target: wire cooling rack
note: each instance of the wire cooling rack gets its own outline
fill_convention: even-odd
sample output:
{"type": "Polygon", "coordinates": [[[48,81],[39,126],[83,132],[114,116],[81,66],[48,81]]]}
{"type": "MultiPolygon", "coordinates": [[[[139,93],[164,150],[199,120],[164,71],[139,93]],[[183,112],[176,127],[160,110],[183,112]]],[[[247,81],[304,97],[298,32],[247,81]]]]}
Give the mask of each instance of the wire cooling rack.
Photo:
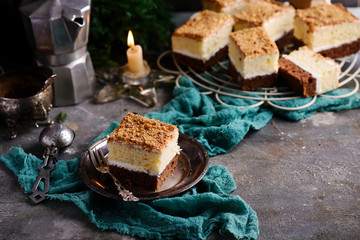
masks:
{"type": "Polygon", "coordinates": [[[293,91],[284,86],[277,86],[269,88],[264,88],[254,91],[246,91],[242,90],[237,83],[233,82],[227,69],[228,63],[227,59],[220,61],[214,66],[203,72],[194,71],[191,67],[182,68],[172,57],[172,60],[176,69],[172,69],[165,67],[162,63],[167,55],[172,55],[172,51],[167,51],[158,56],[157,63],[159,69],[165,72],[178,75],[176,82],[177,86],[179,86],[179,80],[182,75],[189,79],[198,87],[202,94],[210,95],[213,94],[219,103],[229,105],[235,105],[240,108],[249,107],[255,107],[266,104],[279,109],[291,111],[304,109],[312,105],[319,96],[329,98],[347,98],[356,93],[359,89],[359,79],[360,67],[355,68],[358,60],[358,54],[354,54],[343,58],[335,59],[335,61],[339,63],[342,70],[339,81],[339,88],[345,88],[350,89],[339,95],[334,95],[330,92],[314,96],[315,97],[305,98],[298,95],[293,91]],[[290,101],[301,98],[306,99],[300,106],[292,107],[287,107],[286,101],[290,101]],[[228,100],[229,99],[242,99],[245,101],[225,101],[224,99],[228,100]]]}

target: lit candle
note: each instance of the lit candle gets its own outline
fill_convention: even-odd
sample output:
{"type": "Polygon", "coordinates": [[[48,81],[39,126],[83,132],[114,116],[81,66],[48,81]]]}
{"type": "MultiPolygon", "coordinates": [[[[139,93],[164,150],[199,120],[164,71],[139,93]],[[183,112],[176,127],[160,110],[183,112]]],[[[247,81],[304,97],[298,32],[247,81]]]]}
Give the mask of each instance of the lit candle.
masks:
{"type": "Polygon", "coordinates": [[[135,45],[134,42],[134,38],[132,33],[130,29],[129,31],[127,41],[128,48],[126,53],[127,55],[128,64],[129,70],[133,73],[139,73],[143,72],[144,65],[143,62],[143,58],[142,49],[140,45],[135,45]]]}

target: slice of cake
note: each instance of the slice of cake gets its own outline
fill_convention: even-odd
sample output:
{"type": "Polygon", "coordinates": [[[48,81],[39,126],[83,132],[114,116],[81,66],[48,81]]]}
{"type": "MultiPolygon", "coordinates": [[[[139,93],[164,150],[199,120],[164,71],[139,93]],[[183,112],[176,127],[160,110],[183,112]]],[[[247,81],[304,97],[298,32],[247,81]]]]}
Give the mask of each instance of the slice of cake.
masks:
{"type": "Polygon", "coordinates": [[[299,94],[306,97],[312,96],[330,91],[338,87],[339,83],[339,78],[341,71],[339,64],[330,58],[325,57],[320,54],[313,51],[305,45],[287,55],[283,54],[279,61],[279,78],[283,80],[287,83],[289,87],[299,94]]]}
{"type": "Polygon", "coordinates": [[[354,16],[341,4],[333,4],[331,5],[323,5],[316,7],[305,9],[301,9],[297,10],[294,20],[294,36],[297,42],[297,45],[302,45],[304,44],[308,46],[313,50],[320,53],[325,56],[333,58],[343,57],[358,52],[360,49],[360,20],[354,16]]]}
{"type": "Polygon", "coordinates": [[[203,9],[206,9],[218,12],[222,12],[227,14],[232,15],[245,9],[252,3],[253,3],[260,0],[202,0],[202,3],[203,9]]]}
{"type": "Polygon", "coordinates": [[[234,31],[241,30],[247,28],[262,26],[267,31],[270,36],[276,43],[279,49],[283,48],[290,43],[293,36],[293,20],[295,13],[295,9],[291,6],[286,5],[282,3],[271,1],[259,1],[254,3],[246,9],[234,15],[235,24],[234,27],[234,31]]]}
{"type": "Polygon", "coordinates": [[[125,182],[128,184],[135,184],[153,190],[158,190],[165,180],[177,166],[177,162],[180,151],[178,144],[178,138],[179,134],[177,126],[165,123],[138,115],[129,112],[123,119],[115,130],[108,136],[107,145],[109,151],[108,158],[111,172],[117,176],[121,182],[125,182]]]}
{"type": "Polygon", "coordinates": [[[229,36],[232,30],[234,21],[232,17],[226,14],[207,10],[203,10],[194,18],[190,20],[185,24],[177,29],[172,36],[172,47],[173,55],[176,61],[181,64],[201,71],[205,71],[207,67],[211,66],[218,62],[221,59],[227,56],[227,48],[229,36]]]}
{"type": "Polygon", "coordinates": [[[319,6],[325,4],[331,4],[331,0],[289,0],[289,1],[295,8],[300,9],[304,9],[312,7],[319,6]]]}
{"type": "Polygon", "coordinates": [[[264,27],[255,27],[234,32],[230,34],[229,47],[229,70],[234,81],[238,82],[243,90],[252,90],[264,87],[270,87],[275,85],[277,77],[278,67],[279,51],[275,43],[263,28],[264,27]]]}

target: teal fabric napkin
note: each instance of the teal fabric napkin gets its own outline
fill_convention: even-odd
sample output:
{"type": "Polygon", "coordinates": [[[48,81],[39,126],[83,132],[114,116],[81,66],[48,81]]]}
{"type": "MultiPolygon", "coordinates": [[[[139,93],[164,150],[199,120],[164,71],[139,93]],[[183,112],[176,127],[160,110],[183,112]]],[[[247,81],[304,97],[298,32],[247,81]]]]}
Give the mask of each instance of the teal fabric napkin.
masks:
{"type": "MultiPolygon", "coordinates": [[[[225,237],[232,236],[238,239],[257,239],[259,233],[257,216],[253,209],[240,197],[229,194],[237,188],[230,172],[223,166],[216,165],[210,167],[203,179],[194,187],[180,195],[172,197],[145,202],[126,202],[104,197],[88,189],[82,181],[78,172],[78,158],[67,161],[58,161],[56,168],[51,175],[49,198],[72,202],[81,209],[98,228],[105,230],[115,230],[120,233],[150,239],[206,239],[212,231],[216,230],[225,237]]],[[[37,166],[43,161],[33,155],[25,153],[20,147],[14,147],[8,154],[2,155],[0,159],[17,177],[26,194],[29,194],[38,174],[37,166]]],[[[118,123],[114,121],[105,132],[99,136],[96,140],[106,136],[115,129],[118,123]]]]}
{"type": "MultiPolygon", "coordinates": [[[[306,108],[299,110],[293,111],[289,111],[281,110],[277,108],[272,108],[272,111],[275,113],[292,120],[299,120],[307,118],[311,116],[317,112],[336,111],[354,109],[360,107],[360,97],[359,93],[355,93],[355,94],[349,97],[343,98],[331,98],[324,96],[318,96],[316,100],[313,104],[306,108]]],[[[274,101],[277,105],[285,107],[295,107],[302,106],[310,102],[313,98],[301,98],[297,99],[288,101],[274,101]]],[[[352,91],[351,89],[342,89],[337,89],[325,94],[331,96],[339,96],[344,95],[352,91]]]]}
{"type": "MultiPolygon", "coordinates": [[[[211,97],[203,94],[193,84],[188,78],[182,77],[180,81],[181,86],[175,88],[173,92],[174,98],[158,112],[152,112],[145,115],[150,118],[157,119],[164,122],[174,124],[178,126],[180,132],[184,133],[198,140],[206,149],[210,156],[228,152],[236,146],[250,130],[258,130],[265,126],[273,117],[273,113],[268,108],[253,107],[249,107],[241,109],[234,105],[228,105],[220,104],[211,97]]],[[[231,98],[226,99],[231,101],[231,98]]]]}
{"type": "MultiPolygon", "coordinates": [[[[214,94],[206,95],[201,93],[204,89],[195,85],[187,77],[181,76],[179,83],[180,86],[176,86],[173,92],[174,98],[158,112],[147,113],[146,117],[157,119],[161,121],[177,125],[180,131],[198,140],[207,150],[210,156],[228,152],[236,146],[250,130],[258,130],[265,126],[272,118],[274,113],[291,120],[300,120],[309,117],[317,112],[332,111],[338,111],[348,109],[360,108],[360,96],[358,93],[346,98],[331,98],[319,96],[312,105],[304,109],[293,111],[283,110],[263,104],[258,107],[249,107],[239,108],[236,106],[248,106],[258,101],[236,98],[229,96],[219,96],[220,100],[226,104],[222,104],[215,98],[214,94]]],[[[275,104],[285,107],[295,107],[302,106],[312,100],[312,98],[299,98],[299,99],[284,101],[274,101],[275,104]]],[[[329,95],[343,95],[351,91],[350,89],[337,89],[326,94],[329,95]]],[[[262,97],[254,91],[248,96],[262,97]]],[[[225,91],[229,93],[233,93],[229,90],[225,91]]],[[[208,78],[204,74],[203,77],[208,78]]]]}

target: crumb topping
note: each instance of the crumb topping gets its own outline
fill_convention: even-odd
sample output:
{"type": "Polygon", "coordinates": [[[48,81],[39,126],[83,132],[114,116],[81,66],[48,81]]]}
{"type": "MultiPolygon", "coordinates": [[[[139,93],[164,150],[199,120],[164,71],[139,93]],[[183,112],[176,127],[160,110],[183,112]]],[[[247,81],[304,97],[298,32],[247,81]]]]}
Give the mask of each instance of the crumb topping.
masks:
{"type": "Polygon", "coordinates": [[[306,9],[298,9],[295,15],[295,19],[305,22],[309,26],[310,31],[314,31],[317,27],[328,26],[349,22],[358,21],[360,20],[353,15],[340,3],[336,4],[324,5],[306,9]]]}
{"type": "Polygon", "coordinates": [[[184,37],[192,38],[199,41],[203,41],[207,38],[218,33],[222,28],[223,26],[231,24],[232,25],[235,23],[232,17],[224,13],[218,13],[213,11],[207,10],[203,10],[194,18],[190,20],[185,24],[178,28],[173,34],[173,36],[184,37]]]}
{"type": "Polygon", "coordinates": [[[253,27],[255,28],[250,28],[234,32],[230,34],[230,40],[234,41],[240,51],[247,57],[256,56],[260,56],[272,53],[278,52],[278,49],[274,41],[270,37],[263,27],[253,27]]]}
{"type": "Polygon", "coordinates": [[[123,144],[130,145],[134,147],[139,147],[143,148],[148,151],[154,151],[160,152],[166,147],[169,142],[175,135],[178,131],[177,126],[161,122],[162,121],[147,118],[133,113],[128,113],[123,119],[120,123],[118,127],[108,136],[108,141],[117,142],[123,144]]]}
{"type": "Polygon", "coordinates": [[[279,2],[269,1],[257,1],[250,6],[246,9],[234,15],[235,22],[237,22],[242,23],[240,22],[250,23],[254,26],[261,26],[262,24],[270,19],[278,16],[289,11],[294,11],[295,13],[295,9],[291,6],[289,6],[279,2]]]}

